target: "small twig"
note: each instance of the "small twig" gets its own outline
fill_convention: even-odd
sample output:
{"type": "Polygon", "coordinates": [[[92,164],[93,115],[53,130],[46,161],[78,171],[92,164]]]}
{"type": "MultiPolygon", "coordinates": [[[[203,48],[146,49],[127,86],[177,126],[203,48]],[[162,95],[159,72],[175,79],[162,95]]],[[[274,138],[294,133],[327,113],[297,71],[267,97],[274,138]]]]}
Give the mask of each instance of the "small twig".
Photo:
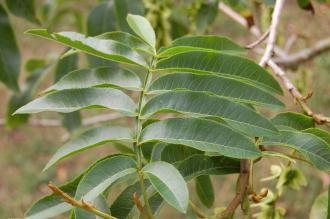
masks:
{"type": "Polygon", "coordinates": [[[231,218],[238,206],[242,203],[243,199],[246,194],[248,190],[249,185],[249,181],[250,161],[245,159],[240,161],[240,173],[238,181],[238,188],[235,196],[221,215],[220,218],[223,219],[227,219],[231,218]]]}
{"type": "Polygon", "coordinates": [[[133,196],[133,200],[140,213],[140,215],[144,217],[145,219],[145,216],[143,206],[138,196],[137,192],[134,192],[133,196]]]}
{"type": "Polygon", "coordinates": [[[59,195],[63,197],[64,201],[76,207],[81,208],[105,219],[117,219],[117,218],[110,215],[97,209],[91,204],[86,202],[82,199],[78,201],[73,198],[69,195],[56,186],[50,182],[49,182],[48,186],[53,192],[55,194],[59,195]]]}
{"type": "Polygon", "coordinates": [[[288,55],[284,58],[278,58],[274,59],[275,62],[281,66],[285,68],[295,69],[296,68],[302,63],[306,62],[321,54],[325,52],[330,51],[330,38],[329,38],[318,41],[313,47],[305,49],[304,49],[300,51],[293,54],[288,55]]]}
{"type": "Polygon", "coordinates": [[[254,42],[245,46],[246,49],[252,49],[259,45],[260,44],[269,36],[270,30],[269,28],[261,37],[254,42]]]}
{"type": "Polygon", "coordinates": [[[199,218],[209,218],[207,214],[206,214],[199,208],[190,200],[189,199],[189,204],[190,208],[194,211],[199,218]]]}
{"type": "Polygon", "coordinates": [[[279,22],[282,9],[285,2],[285,0],[277,0],[275,4],[274,9],[272,16],[272,21],[270,27],[270,31],[266,49],[264,54],[259,63],[260,66],[264,67],[271,58],[273,55],[275,45],[276,41],[277,34],[277,30],[279,22]]]}

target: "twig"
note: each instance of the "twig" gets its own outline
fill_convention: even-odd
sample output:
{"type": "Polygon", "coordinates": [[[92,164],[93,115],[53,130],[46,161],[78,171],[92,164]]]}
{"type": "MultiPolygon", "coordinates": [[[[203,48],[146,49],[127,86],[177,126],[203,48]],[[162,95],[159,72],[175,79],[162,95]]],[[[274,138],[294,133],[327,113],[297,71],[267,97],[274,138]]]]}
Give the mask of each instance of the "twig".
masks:
{"type": "Polygon", "coordinates": [[[330,38],[329,38],[318,41],[313,47],[305,49],[293,54],[291,54],[284,58],[278,58],[274,59],[275,63],[276,63],[283,67],[293,69],[297,68],[300,64],[308,61],[321,54],[325,52],[330,51],[330,38]]]}
{"type": "Polygon", "coordinates": [[[279,22],[282,9],[285,2],[285,0],[277,0],[275,4],[274,10],[272,15],[272,19],[270,27],[270,31],[266,49],[264,54],[259,63],[260,66],[264,67],[273,55],[273,53],[276,41],[277,34],[277,30],[279,22]]]}
{"type": "Polygon", "coordinates": [[[81,208],[105,219],[117,219],[117,218],[110,215],[97,209],[91,204],[86,202],[82,199],[78,201],[73,198],[69,195],[56,186],[50,182],[49,182],[48,186],[53,192],[55,194],[59,195],[63,197],[64,201],[76,207],[81,208]]]}
{"type": "Polygon", "coordinates": [[[270,30],[269,28],[261,37],[254,42],[245,46],[246,49],[252,49],[259,45],[260,44],[269,36],[270,30]]]}
{"type": "Polygon", "coordinates": [[[243,199],[246,194],[248,190],[249,185],[249,181],[250,161],[245,159],[240,161],[240,173],[238,181],[238,188],[235,196],[225,210],[221,215],[220,218],[223,219],[228,219],[232,217],[234,213],[238,206],[242,203],[243,199]]]}

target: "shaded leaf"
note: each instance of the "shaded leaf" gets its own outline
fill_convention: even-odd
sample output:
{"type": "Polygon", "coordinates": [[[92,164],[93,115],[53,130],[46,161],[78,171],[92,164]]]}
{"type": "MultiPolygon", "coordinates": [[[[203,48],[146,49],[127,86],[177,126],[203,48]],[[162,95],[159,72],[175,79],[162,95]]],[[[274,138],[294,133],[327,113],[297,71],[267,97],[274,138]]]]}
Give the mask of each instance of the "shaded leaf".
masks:
{"type": "Polygon", "coordinates": [[[310,117],[302,114],[291,112],[287,112],[283,113],[280,113],[278,114],[271,120],[274,125],[287,126],[293,128],[297,130],[303,130],[309,128],[311,128],[315,126],[313,118],[310,117]]]}
{"type": "Polygon", "coordinates": [[[252,61],[248,59],[242,57],[225,54],[224,53],[200,51],[195,51],[191,52],[181,53],[170,57],[166,59],[163,59],[157,62],[157,71],[180,71],[197,72],[203,74],[213,74],[237,79],[243,81],[245,81],[253,85],[263,89],[267,91],[274,92],[281,94],[283,93],[279,84],[273,77],[270,73],[252,61]]]}
{"type": "Polygon", "coordinates": [[[182,89],[196,91],[203,91],[212,93],[219,96],[229,98],[237,102],[246,103],[256,105],[264,106],[274,108],[280,108],[285,105],[270,94],[258,88],[238,80],[212,75],[201,75],[189,73],[175,73],[173,74],[169,74],[161,77],[156,80],[150,85],[149,90],[150,93],[156,93],[162,91],[169,91],[178,89],[182,89]]]}
{"type": "MultiPolygon", "coordinates": [[[[161,149],[160,160],[173,164],[177,163],[193,155],[197,154],[201,154],[204,152],[192,148],[181,145],[169,144],[168,144],[161,149]]],[[[155,153],[154,150],[153,153],[155,153]]]]}
{"type": "Polygon", "coordinates": [[[230,125],[239,130],[252,134],[254,136],[259,136],[272,135],[277,133],[276,128],[264,117],[253,110],[245,106],[217,96],[212,96],[206,93],[187,91],[174,91],[158,95],[149,100],[142,109],[142,115],[147,117],[155,113],[160,112],[173,111],[195,116],[211,116],[218,117],[226,121],[230,125]]]}
{"type": "Polygon", "coordinates": [[[161,161],[155,161],[157,162],[148,163],[143,169],[143,171],[146,175],[155,189],[156,189],[166,202],[181,212],[186,212],[188,205],[189,198],[189,194],[187,186],[183,178],[175,167],[168,163],[161,161]]]}
{"type": "Polygon", "coordinates": [[[144,13],[144,5],[142,0],[133,0],[135,1],[127,0],[115,0],[116,15],[117,25],[118,28],[116,28],[126,32],[130,32],[131,30],[126,20],[128,13],[143,15],[144,13]]]}
{"type": "Polygon", "coordinates": [[[117,87],[124,88],[130,90],[137,90],[141,89],[141,82],[138,76],[134,73],[128,70],[122,69],[116,66],[111,66],[107,67],[103,67],[97,68],[76,70],[71,72],[65,76],[59,81],[47,89],[47,91],[57,90],[72,89],[82,88],[97,87],[117,87]]]}
{"type": "Polygon", "coordinates": [[[36,24],[40,24],[40,23],[36,16],[36,13],[34,0],[6,0],[6,3],[8,8],[13,15],[14,13],[14,15],[25,19],[36,24]]]}
{"type": "Polygon", "coordinates": [[[156,141],[160,141],[173,144],[180,144],[184,145],[208,152],[217,152],[225,156],[233,157],[243,159],[252,159],[262,155],[256,147],[248,138],[219,123],[208,120],[191,118],[184,119],[178,118],[172,118],[174,119],[169,119],[159,122],[154,123],[146,127],[142,132],[140,142],[156,141]]]}
{"type": "Polygon", "coordinates": [[[0,30],[1,34],[0,43],[0,80],[9,88],[14,91],[19,91],[18,83],[18,79],[20,70],[20,65],[21,59],[19,50],[17,46],[15,36],[12,28],[10,22],[8,15],[2,6],[0,4],[0,30]]]}
{"type": "Polygon", "coordinates": [[[280,135],[269,137],[265,137],[262,144],[271,145],[276,145],[289,147],[294,149],[299,152],[314,165],[321,170],[330,171],[330,148],[328,144],[324,141],[318,137],[317,137],[312,134],[295,131],[280,131],[280,135]]]}
{"type": "Polygon", "coordinates": [[[210,180],[210,176],[206,175],[200,175],[202,176],[198,176],[195,180],[196,194],[198,195],[199,199],[204,206],[208,208],[211,208],[214,202],[214,193],[211,178],[210,180]]]}
{"type": "Polygon", "coordinates": [[[35,113],[46,111],[53,111],[66,113],[88,108],[107,108],[119,111],[129,115],[134,115],[136,108],[134,103],[131,98],[122,92],[122,91],[110,88],[85,88],[83,89],[77,89],[58,91],[48,94],[42,97],[36,99],[17,110],[14,114],[35,113]]]}
{"type": "Polygon", "coordinates": [[[65,144],[60,148],[57,151],[49,161],[43,170],[49,169],[48,168],[60,160],[64,159],[75,154],[93,147],[104,144],[114,141],[120,141],[133,142],[133,136],[130,129],[124,127],[116,126],[103,126],[101,127],[93,128],[86,131],[76,137],[65,144]]]}

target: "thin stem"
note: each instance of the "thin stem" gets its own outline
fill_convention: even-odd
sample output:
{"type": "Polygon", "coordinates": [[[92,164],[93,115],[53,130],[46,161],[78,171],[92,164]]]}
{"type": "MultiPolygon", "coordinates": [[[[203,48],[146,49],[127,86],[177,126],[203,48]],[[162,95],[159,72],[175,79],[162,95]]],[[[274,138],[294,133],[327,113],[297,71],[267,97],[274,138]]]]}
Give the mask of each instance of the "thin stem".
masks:
{"type": "Polygon", "coordinates": [[[56,186],[50,182],[49,182],[48,186],[53,192],[55,194],[59,195],[63,197],[64,201],[76,207],[81,208],[92,213],[105,219],[117,219],[117,218],[110,215],[97,209],[91,204],[86,202],[82,199],[78,201],[73,198],[69,195],[56,186]]]}
{"type": "Polygon", "coordinates": [[[203,218],[208,218],[208,215],[206,214],[199,208],[190,200],[189,201],[189,205],[191,209],[195,212],[198,217],[203,218]]]}
{"type": "Polygon", "coordinates": [[[150,79],[151,75],[153,60],[152,60],[150,68],[147,73],[145,78],[142,90],[140,93],[138,105],[138,114],[136,117],[136,140],[134,144],[133,145],[134,150],[136,154],[137,159],[138,173],[140,186],[147,212],[147,216],[149,219],[153,219],[153,214],[149,203],[145,185],[144,182],[143,172],[141,171],[142,167],[142,150],[140,146],[139,145],[139,138],[142,128],[142,124],[140,116],[145,96],[145,91],[149,84],[150,79]]]}

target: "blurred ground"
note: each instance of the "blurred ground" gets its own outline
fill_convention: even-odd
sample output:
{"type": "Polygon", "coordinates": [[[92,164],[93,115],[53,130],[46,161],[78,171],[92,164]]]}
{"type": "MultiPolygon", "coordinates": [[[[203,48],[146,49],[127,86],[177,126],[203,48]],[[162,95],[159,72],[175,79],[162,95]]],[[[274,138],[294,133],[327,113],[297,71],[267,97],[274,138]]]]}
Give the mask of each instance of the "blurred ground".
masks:
{"type": "MultiPolygon", "coordinates": [[[[44,127],[38,127],[26,125],[12,130],[0,127],[0,218],[21,218],[28,207],[34,201],[43,195],[49,193],[46,183],[51,180],[59,184],[76,175],[99,157],[104,156],[114,149],[107,146],[93,149],[88,153],[79,154],[63,162],[56,167],[44,173],[41,170],[49,158],[62,143],[61,138],[66,134],[64,128],[44,127]]],[[[330,36],[330,9],[321,11],[318,5],[316,5],[316,15],[300,10],[293,1],[286,6],[281,24],[280,34],[282,35],[280,41],[284,42],[293,34],[301,36],[290,51],[297,51],[305,47],[312,46],[317,40],[330,36]]],[[[304,85],[303,94],[313,89],[314,95],[310,103],[318,112],[330,115],[330,52],[320,56],[313,61],[305,64],[289,76],[297,83],[304,85]]],[[[311,204],[316,195],[324,188],[328,176],[323,175],[314,169],[300,164],[310,184],[300,192],[290,191],[281,198],[279,205],[288,207],[287,218],[307,218],[311,204]]],[[[62,48],[58,47],[53,43],[23,35],[23,31],[33,26],[13,17],[12,20],[24,60],[34,57],[52,56],[57,57],[62,48]]],[[[230,36],[243,45],[254,40],[249,33],[224,15],[220,15],[213,32],[218,34],[230,36]]],[[[232,196],[235,187],[233,177],[212,177],[216,191],[216,206],[225,206],[232,196]]],[[[3,118],[10,93],[0,83],[0,118],[3,118]]],[[[268,174],[268,162],[262,161],[256,167],[256,183],[259,189],[263,187],[257,180],[268,174]]],[[[163,218],[183,218],[183,216],[176,213],[168,206],[161,211],[163,218]]],[[[287,110],[294,110],[299,111],[298,107],[293,104],[290,96],[286,93],[284,100],[287,104],[287,110]]],[[[57,114],[51,114],[52,117],[59,118],[57,114]]],[[[45,116],[39,114],[33,118],[45,116]]],[[[276,112],[265,112],[270,115],[276,112]]],[[[80,9],[88,11],[88,7],[80,9]]],[[[66,22],[65,27],[71,27],[66,22]]],[[[278,159],[272,162],[279,163],[278,159]]]]}

